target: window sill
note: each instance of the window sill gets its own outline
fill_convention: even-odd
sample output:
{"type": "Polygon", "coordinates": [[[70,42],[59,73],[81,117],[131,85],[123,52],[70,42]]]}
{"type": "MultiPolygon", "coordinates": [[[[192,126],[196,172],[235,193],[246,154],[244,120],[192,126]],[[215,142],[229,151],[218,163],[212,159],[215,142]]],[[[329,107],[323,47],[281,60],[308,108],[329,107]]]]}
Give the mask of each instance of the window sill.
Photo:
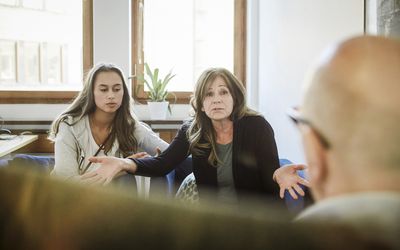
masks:
{"type": "Polygon", "coordinates": [[[78,93],[78,91],[0,91],[0,104],[59,104],[70,103],[75,97],[78,93]]]}

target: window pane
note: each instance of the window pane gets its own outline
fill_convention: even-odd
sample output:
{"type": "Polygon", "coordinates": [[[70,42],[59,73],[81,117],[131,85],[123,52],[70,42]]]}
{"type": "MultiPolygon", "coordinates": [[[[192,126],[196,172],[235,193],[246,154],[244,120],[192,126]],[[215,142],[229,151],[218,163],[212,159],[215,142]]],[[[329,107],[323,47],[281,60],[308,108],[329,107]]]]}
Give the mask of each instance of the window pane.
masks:
{"type": "Polygon", "coordinates": [[[4,41],[0,41],[0,82],[5,83],[16,82],[16,47],[15,42],[4,41]]]}
{"type": "Polygon", "coordinates": [[[65,9],[69,7],[65,5],[68,5],[68,1],[62,0],[46,0],[46,7],[45,5],[46,10],[57,12],[63,13],[61,12],[67,12],[67,9],[65,9]]]}
{"type": "MultiPolygon", "coordinates": [[[[12,84],[0,82],[0,90],[80,90],[82,87],[83,64],[82,51],[82,31],[83,27],[82,20],[82,0],[72,0],[66,1],[56,0],[38,1],[34,0],[28,1],[23,0],[21,6],[11,7],[0,5],[0,40],[5,40],[14,42],[18,44],[16,67],[17,76],[16,83],[12,84]],[[38,7],[41,4],[41,11],[33,10],[34,6],[38,7]]],[[[0,74],[6,74],[1,71],[0,74]]]]}
{"type": "Polygon", "coordinates": [[[47,82],[51,84],[52,83],[61,83],[62,81],[61,77],[62,53],[61,46],[56,44],[47,44],[45,45],[46,53],[44,57],[44,64],[45,72],[47,72],[47,82]]]}
{"type": "Polygon", "coordinates": [[[17,4],[17,0],[0,0],[0,4],[2,4],[14,6],[17,4]]]}
{"type": "Polygon", "coordinates": [[[38,9],[42,9],[43,7],[43,0],[22,0],[22,6],[26,8],[38,9]]]}
{"type": "Polygon", "coordinates": [[[171,82],[169,90],[176,91],[192,91],[196,80],[202,71],[209,67],[225,67],[233,72],[234,16],[234,0],[220,0],[216,1],[210,0],[146,0],[144,10],[144,59],[152,68],[156,67],[160,68],[161,74],[166,74],[171,69],[177,75],[171,82]]]}
{"type": "Polygon", "coordinates": [[[22,73],[22,79],[28,84],[39,83],[40,78],[39,63],[39,43],[31,42],[25,42],[21,44],[20,49],[22,52],[22,73]]]}

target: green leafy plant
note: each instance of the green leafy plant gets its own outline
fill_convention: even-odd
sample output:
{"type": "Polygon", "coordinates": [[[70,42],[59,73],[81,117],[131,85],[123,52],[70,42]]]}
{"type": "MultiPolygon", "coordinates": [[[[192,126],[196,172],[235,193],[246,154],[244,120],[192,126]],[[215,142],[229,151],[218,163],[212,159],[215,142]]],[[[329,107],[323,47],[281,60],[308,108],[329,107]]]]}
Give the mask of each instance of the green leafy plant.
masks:
{"type": "MultiPolygon", "coordinates": [[[[147,63],[145,63],[145,68],[146,78],[142,75],[138,76],[137,79],[141,82],[145,84],[149,90],[149,97],[150,101],[157,102],[161,102],[165,101],[169,94],[172,94],[176,98],[174,94],[168,91],[166,87],[170,82],[171,79],[175,77],[175,73],[173,76],[171,71],[163,78],[159,76],[159,70],[160,69],[156,68],[152,71],[151,69],[147,63]]],[[[138,87],[144,86],[143,85],[143,84],[139,84],[138,87]]]]}

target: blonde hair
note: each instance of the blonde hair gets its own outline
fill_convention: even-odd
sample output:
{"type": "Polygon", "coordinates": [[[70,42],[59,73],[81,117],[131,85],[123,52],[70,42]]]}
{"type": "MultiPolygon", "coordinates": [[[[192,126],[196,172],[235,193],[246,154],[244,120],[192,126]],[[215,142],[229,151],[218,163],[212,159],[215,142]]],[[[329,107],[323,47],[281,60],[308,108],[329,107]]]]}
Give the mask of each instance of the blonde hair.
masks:
{"type": "Polygon", "coordinates": [[[209,68],[202,73],[199,78],[196,85],[194,94],[191,99],[190,103],[193,109],[193,119],[187,132],[187,136],[189,141],[189,152],[195,155],[203,155],[209,150],[211,150],[208,160],[209,164],[216,166],[219,161],[216,151],[216,141],[215,132],[210,118],[201,110],[203,106],[203,102],[205,98],[208,86],[218,77],[221,77],[225,82],[233,99],[233,109],[229,120],[235,121],[240,119],[245,116],[255,116],[260,114],[248,108],[246,104],[245,89],[242,83],[229,70],[222,68],[209,68]]]}
{"type": "Polygon", "coordinates": [[[88,73],[85,79],[83,89],[68,108],[52,123],[50,132],[49,139],[54,141],[59,130],[59,126],[61,122],[64,122],[71,126],[75,124],[85,116],[93,113],[96,109],[96,105],[94,99],[94,85],[97,75],[101,72],[115,72],[120,76],[123,83],[123,88],[124,92],[121,107],[117,110],[114,118],[110,137],[107,141],[104,148],[105,153],[109,153],[116,138],[119,144],[119,149],[123,156],[125,157],[136,151],[137,147],[137,141],[134,135],[135,126],[137,121],[134,118],[131,113],[131,100],[122,70],[114,64],[106,63],[99,63],[92,68],[88,73]],[[70,117],[75,118],[73,123],[71,124],[66,121],[70,117]]]}

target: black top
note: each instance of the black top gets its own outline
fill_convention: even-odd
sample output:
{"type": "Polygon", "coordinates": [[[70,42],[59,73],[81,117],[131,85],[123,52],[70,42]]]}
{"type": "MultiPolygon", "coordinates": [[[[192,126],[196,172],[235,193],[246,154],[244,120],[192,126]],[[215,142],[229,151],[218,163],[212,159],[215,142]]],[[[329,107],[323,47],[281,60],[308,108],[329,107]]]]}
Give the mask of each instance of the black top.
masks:
{"type": "MultiPolygon", "coordinates": [[[[240,193],[248,193],[268,195],[273,195],[273,198],[278,198],[279,188],[277,184],[271,179],[274,172],[279,166],[279,160],[273,130],[269,123],[261,116],[247,116],[234,122],[232,164],[232,168],[235,187],[239,197],[240,193]]],[[[187,130],[191,122],[184,124],[178,132],[168,148],[159,156],[155,157],[136,159],[132,159],[138,166],[136,174],[147,176],[162,176],[168,173],[188,156],[189,142],[186,135],[187,130]]],[[[217,168],[211,165],[207,161],[210,151],[210,149],[202,155],[192,155],[193,169],[200,196],[203,189],[218,189],[217,174],[217,168]]]]}

